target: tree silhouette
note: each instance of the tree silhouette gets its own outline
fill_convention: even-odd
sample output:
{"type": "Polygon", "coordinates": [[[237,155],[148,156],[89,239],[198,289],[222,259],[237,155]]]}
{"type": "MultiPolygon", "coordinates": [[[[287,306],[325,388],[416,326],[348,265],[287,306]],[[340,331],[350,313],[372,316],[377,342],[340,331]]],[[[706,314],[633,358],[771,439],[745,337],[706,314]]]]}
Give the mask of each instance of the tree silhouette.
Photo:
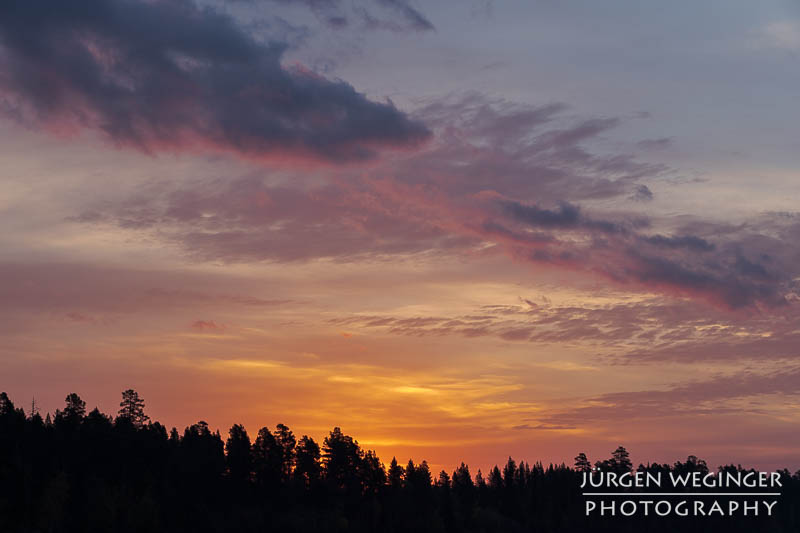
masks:
{"type": "Polygon", "coordinates": [[[282,480],[286,481],[290,478],[295,462],[295,452],[296,440],[291,430],[285,424],[278,423],[274,432],[275,440],[280,450],[281,476],[282,480]]]}
{"type": "Polygon", "coordinates": [[[427,461],[423,460],[419,465],[415,466],[412,460],[410,460],[406,468],[406,483],[419,490],[429,487],[432,483],[432,478],[427,461]]]}
{"type": "Polygon", "coordinates": [[[296,455],[295,462],[296,460],[294,473],[295,477],[301,480],[308,486],[315,485],[321,478],[322,471],[321,458],[321,451],[319,446],[314,440],[306,435],[303,435],[295,448],[296,455]]]}
{"type": "Polygon", "coordinates": [[[454,472],[452,476],[452,484],[454,489],[461,490],[469,490],[475,487],[468,467],[463,461],[458,468],[454,472]]]}
{"type": "Polygon", "coordinates": [[[624,447],[620,445],[612,454],[612,466],[614,470],[621,472],[628,472],[632,470],[632,464],[629,457],[629,453],[624,447]]]}
{"type": "Polygon", "coordinates": [[[475,487],[468,466],[462,462],[458,468],[453,472],[452,479],[452,489],[458,503],[460,510],[460,515],[465,519],[470,518],[473,512],[475,501],[475,487]]]}
{"type": "Polygon", "coordinates": [[[513,488],[515,482],[515,478],[517,473],[517,469],[516,462],[509,456],[508,460],[503,470],[503,482],[505,487],[509,489],[513,488]]]}
{"type": "Polygon", "coordinates": [[[14,411],[14,404],[9,398],[6,392],[0,392],[0,416],[6,415],[14,411]]]}
{"type": "Polygon", "coordinates": [[[487,487],[487,485],[481,470],[482,469],[478,469],[475,478],[475,483],[476,487],[482,489],[487,487]]]}
{"type": "Polygon", "coordinates": [[[356,481],[356,473],[358,469],[362,453],[358,444],[352,437],[343,434],[339,427],[335,427],[323,441],[323,462],[327,479],[335,486],[341,488],[352,488],[356,481]]]}
{"type": "Polygon", "coordinates": [[[212,433],[206,421],[200,421],[185,429],[183,437],[180,442],[181,455],[183,459],[182,466],[186,480],[192,483],[210,483],[220,477],[225,468],[224,444],[218,432],[212,433]]]}
{"type": "Polygon", "coordinates": [[[591,472],[591,464],[588,459],[585,453],[581,452],[574,459],[574,466],[576,471],[581,472],[591,472]]]}
{"type": "Polygon", "coordinates": [[[270,430],[266,427],[262,427],[259,431],[256,440],[253,444],[252,448],[253,460],[253,468],[257,482],[262,489],[267,489],[271,490],[278,486],[281,480],[283,455],[283,450],[270,430]]]}
{"type": "Polygon", "coordinates": [[[122,399],[118,413],[118,417],[127,420],[134,426],[138,428],[142,427],[150,418],[144,412],[144,407],[145,403],[143,399],[139,397],[138,393],[132,389],[128,389],[122,392],[122,399]]]}
{"type": "MultiPolygon", "coordinates": [[[[596,518],[586,517],[579,483],[588,464],[585,454],[577,454],[574,469],[565,465],[519,462],[509,457],[503,468],[492,467],[486,483],[479,469],[473,481],[468,466],[462,462],[450,475],[443,469],[432,483],[429,463],[410,460],[404,470],[394,457],[387,471],[374,451],[363,451],[355,440],[335,427],[320,446],[307,434],[296,442],[290,428],[280,423],[273,432],[264,426],[252,444],[243,425],[232,426],[224,443],[218,432],[202,421],[185,428],[182,435],[155,422],[134,425],[126,415],[114,420],[96,408],[86,415],[85,404],[77,395],[68,395],[66,408],[58,413],[53,424],[35,412],[28,416],[0,391],[0,531],[64,533],[105,531],[158,533],[169,531],[260,533],[267,531],[306,533],[402,533],[407,532],[466,533],[578,533],[688,532],[769,533],[800,531],[800,473],[779,470],[782,494],[775,512],[743,519],[640,516],[596,518]]],[[[691,455],[683,463],[639,465],[637,471],[655,473],[709,472],[706,462],[691,455]]],[[[629,453],[621,445],[602,465],[620,470],[630,468],[629,453]]],[[[754,472],[738,465],[724,465],[719,470],[733,475],[754,472]]]]}
{"type": "Polygon", "coordinates": [[[373,450],[368,450],[362,454],[358,463],[358,475],[361,486],[364,493],[377,493],[386,483],[386,470],[373,450]]]}
{"type": "Polygon", "coordinates": [[[389,469],[387,473],[388,481],[391,488],[398,489],[402,486],[405,473],[405,469],[397,463],[396,457],[393,457],[389,469]]]}
{"type": "Polygon", "coordinates": [[[497,465],[495,465],[490,472],[488,479],[488,486],[493,489],[498,490],[502,488],[504,484],[501,472],[497,465]]]}
{"type": "Polygon", "coordinates": [[[231,479],[235,484],[242,485],[249,481],[252,467],[251,441],[243,425],[236,424],[230,428],[228,440],[226,442],[225,447],[228,471],[231,479]]]}
{"type": "Polygon", "coordinates": [[[70,393],[65,399],[65,408],[63,412],[63,417],[68,420],[75,421],[82,419],[85,415],[86,409],[86,403],[81,399],[79,395],[75,393],[70,393]]]}

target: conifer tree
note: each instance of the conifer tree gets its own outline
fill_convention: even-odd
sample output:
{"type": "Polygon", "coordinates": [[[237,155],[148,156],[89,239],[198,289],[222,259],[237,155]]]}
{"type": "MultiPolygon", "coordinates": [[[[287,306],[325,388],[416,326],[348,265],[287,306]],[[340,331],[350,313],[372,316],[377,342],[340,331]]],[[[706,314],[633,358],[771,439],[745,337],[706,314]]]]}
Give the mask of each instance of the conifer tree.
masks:
{"type": "Polygon", "coordinates": [[[118,413],[118,418],[128,420],[134,426],[138,428],[142,427],[150,418],[144,412],[144,407],[145,403],[143,399],[139,397],[138,393],[132,389],[128,389],[122,392],[122,399],[118,413]]]}

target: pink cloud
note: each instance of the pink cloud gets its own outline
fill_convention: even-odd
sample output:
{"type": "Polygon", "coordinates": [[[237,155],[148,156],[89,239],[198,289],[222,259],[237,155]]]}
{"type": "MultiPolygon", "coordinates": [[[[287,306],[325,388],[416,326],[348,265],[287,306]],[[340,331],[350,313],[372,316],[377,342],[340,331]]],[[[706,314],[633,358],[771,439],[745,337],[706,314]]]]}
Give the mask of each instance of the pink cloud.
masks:
{"type": "Polygon", "coordinates": [[[222,331],[226,329],[226,326],[223,324],[219,325],[213,320],[208,321],[204,320],[197,320],[192,323],[191,326],[194,329],[201,331],[222,331]]]}
{"type": "Polygon", "coordinates": [[[179,245],[197,260],[233,262],[296,261],[323,258],[347,261],[431,252],[455,256],[476,253],[503,253],[536,269],[569,270],[635,290],[694,298],[725,309],[751,311],[784,307],[793,293],[799,255],[793,243],[800,225],[792,219],[776,217],[768,221],[730,227],[697,219],[668,234],[653,228],[659,222],[634,210],[601,210],[592,207],[597,200],[614,200],[622,206],[643,187],[642,181],[664,174],[665,168],[639,162],[631,155],[594,155],[584,146],[618,123],[613,119],[567,120],[559,115],[564,106],[525,107],[473,96],[431,104],[416,115],[435,127],[436,137],[429,146],[413,154],[396,155],[358,172],[331,171],[276,184],[257,174],[233,180],[201,181],[134,204],[88,210],[88,223],[108,223],[141,230],[158,230],[158,235],[179,245]]]}

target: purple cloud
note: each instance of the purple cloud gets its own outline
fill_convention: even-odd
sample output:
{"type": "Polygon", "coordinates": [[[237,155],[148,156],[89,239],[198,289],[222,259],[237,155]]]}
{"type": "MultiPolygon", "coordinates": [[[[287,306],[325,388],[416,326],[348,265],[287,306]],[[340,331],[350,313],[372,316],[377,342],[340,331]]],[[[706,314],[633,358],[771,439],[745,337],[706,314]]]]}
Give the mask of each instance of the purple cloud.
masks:
{"type": "Polygon", "coordinates": [[[430,136],[425,126],[407,117],[390,103],[372,102],[344,81],[332,81],[300,68],[288,69],[280,63],[286,46],[276,41],[263,45],[227,16],[210,8],[200,8],[192,0],[91,0],[70,4],[53,0],[13,0],[0,5],[0,87],[7,116],[21,118],[33,125],[59,131],[100,130],[116,143],[150,152],[218,150],[250,159],[278,161],[306,159],[340,162],[370,159],[380,147],[415,147],[430,136]]]}
{"type": "Polygon", "coordinates": [[[272,183],[269,177],[256,175],[230,180],[205,181],[177,187],[159,196],[127,204],[90,206],[76,219],[91,223],[109,223],[132,229],[155,230],[199,260],[232,261],[289,261],[313,259],[359,260],[417,253],[459,254],[482,246],[494,252],[503,251],[535,267],[570,269],[638,290],[654,290],[664,294],[699,299],[727,309],[774,309],[787,305],[796,286],[798,250],[792,244],[794,219],[774,216],[735,226],[698,221],[685,222],[670,234],[653,229],[670,222],[620,208],[614,211],[595,208],[599,200],[615,200],[620,206],[643,185],[641,180],[656,179],[666,171],[663,167],[639,163],[630,155],[595,155],[584,146],[619,122],[611,119],[583,120],[573,124],[561,117],[562,105],[529,107],[489,101],[477,95],[431,103],[414,115],[434,127],[437,136],[429,146],[414,153],[394,156],[362,173],[334,172],[293,177],[291,182],[272,183]]]}

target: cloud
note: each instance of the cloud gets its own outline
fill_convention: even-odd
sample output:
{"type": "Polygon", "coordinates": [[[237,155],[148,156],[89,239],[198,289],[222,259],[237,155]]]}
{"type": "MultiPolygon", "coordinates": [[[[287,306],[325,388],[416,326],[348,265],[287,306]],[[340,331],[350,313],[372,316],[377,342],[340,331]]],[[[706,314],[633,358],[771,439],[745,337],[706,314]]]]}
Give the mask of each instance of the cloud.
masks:
{"type": "Polygon", "coordinates": [[[791,281],[786,273],[782,283],[771,280],[765,280],[762,270],[748,271],[740,267],[740,258],[732,259],[729,254],[720,254],[716,261],[707,263],[692,256],[687,257],[688,262],[675,260],[667,256],[646,255],[635,249],[628,249],[627,254],[628,264],[619,273],[612,269],[606,269],[606,275],[624,282],[633,282],[665,291],[674,291],[679,294],[696,295],[704,297],[713,303],[733,309],[747,308],[759,304],[769,307],[780,307],[787,304],[785,293],[791,281]]]}
{"type": "Polygon", "coordinates": [[[213,320],[208,321],[204,320],[197,320],[192,323],[191,326],[194,329],[201,331],[217,331],[226,329],[226,325],[219,325],[213,320]]]}
{"type": "Polygon", "coordinates": [[[508,216],[503,223],[492,221],[494,235],[502,234],[508,244],[516,249],[516,256],[533,262],[592,272],[619,284],[631,284],[663,292],[702,298],[714,304],[732,309],[752,308],[756,306],[779,307],[786,305],[793,292],[795,269],[787,258],[797,253],[792,248],[774,241],[764,249],[769,240],[763,236],[758,247],[754,247],[753,235],[741,232],[720,247],[700,235],[646,235],[641,231],[653,225],[650,219],[625,217],[614,219],[591,217],[583,214],[578,206],[563,202],[558,208],[551,209],[504,200],[499,202],[508,216]],[[526,230],[549,230],[551,239],[539,237],[533,242],[526,230]]]}
{"type": "Polygon", "coordinates": [[[637,146],[642,149],[655,151],[665,149],[671,146],[673,142],[671,138],[666,137],[666,138],[651,139],[647,139],[637,142],[637,146]]]}
{"type": "Polygon", "coordinates": [[[4,304],[2,310],[8,312],[56,312],[73,322],[99,322],[97,317],[110,314],[144,312],[151,310],[196,309],[202,307],[236,307],[262,309],[277,308],[294,303],[287,299],[267,299],[241,293],[230,286],[231,281],[223,276],[206,276],[179,270],[152,271],[74,263],[22,263],[0,262],[0,300],[4,304]]]}
{"type": "MultiPolygon", "coordinates": [[[[773,228],[751,224],[725,236],[705,230],[719,240],[719,245],[700,235],[682,234],[667,236],[660,234],[648,235],[643,232],[653,225],[653,220],[645,217],[619,216],[602,218],[587,216],[578,206],[563,202],[558,208],[549,209],[501,199],[500,204],[509,216],[502,222],[492,221],[494,233],[503,235],[508,245],[516,249],[516,256],[533,262],[584,271],[603,276],[616,283],[634,285],[670,294],[698,297],[717,305],[732,309],[763,307],[772,308],[785,306],[795,290],[794,278],[797,271],[790,258],[797,256],[797,251],[788,241],[776,239],[771,235],[773,228]],[[534,242],[526,230],[549,231],[550,239],[538,237],[534,242]]],[[[778,222],[776,216],[769,224],[778,222]]]]}
{"type": "Polygon", "coordinates": [[[580,220],[579,208],[566,202],[561,204],[557,209],[553,210],[543,209],[537,206],[524,205],[517,202],[504,202],[504,206],[513,217],[534,226],[546,228],[554,227],[559,228],[572,228],[577,226],[580,220]]]}
{"type": "MultiPolygon", "coordinates": [[[[312,10],[325,10],[338,8],[341,4],[341,0],[269,0],[279,4],[301,4],[312,10]]],[[[252,2],[256,0],[248,0],[252,2]]]]}
{"type": "Polygon", "coordinates": [[[650,188],[643,184],[642,184],[635,188],[634,194],[630,198],[637,201],[648,201],[653,200],[654,196],[650,188]]]}
{"type": "Polygon", "coordinates": [[[90,204],[74,219],[89,224],[109,224],[151,235],[179,246],[197,260],[230,262],[311,260],[364,261],[415,254],[505,253],[536,268],[567,269],[637,291],[648,291],[705,301],[722,308],[754,311],[784,307],[796,290],[798,251],[793,241],[800,233],[800,226],[792,216],[771,215],[731,226],[689,217],[649,216],[628,208],[630,196],[642,193],[643,181],[659,179],[668,169],[638,162],[632,154],[594,154],[588,147],[619,120],[611,119],[575,120],[561,116],[564,105],[522,106],[471,94],[429,102],[413,115],[431,126],[436,134],[432,142],[415,153],[394,154],[361,173],[331,170],[272,178],[262,174],[181,184],[134,201],[90,204]],[[613,201],[616,209],[602,208],[613,201]]]}
{"type": "Polygon", "coordinates": [[[625,227],[617,222],[606,220],[595,220],[581,215],[579,206],[564,202],[554,209],[545,209],[535,205],[527,205],[511,201],[500,202],[512,219],[532,227],[547,229],[583,229],[591,231],[595,230],[604,233],[618,233],[626,231],[625,227]]]}
{"type": "Polygon", "coordinates": [[[647,243],[654,246],[673,249],[680,248],[686,248],[695,251],[710,251],[714,250],[715,246],[704,239],[694,236],[680,236],[668,237],[661,235],[654,235],[649,237],[644,237],[642,240],[647,243]]]}
{"type": "MultiPolygon", "coordinates": [[[[593,194],[603,199],[629,193],[632,183],[649,170],[657,172],[659,167],[643,166],[625,157],[596,157],[584,152],[575,144],[587,140],[584,135],[564,135],[572,126],[544,129],[564,107],[556,104],[532,107],[487,102],[484,98],[469,96],[463,99],[436,101],[415,114],[415,119],[436,124],[437,138],[418,153],[396,155],[367,173],[304,173],[276,183],[267,176],[255,175],[223,180],[198,180],[146,199],[111,205],[105,203],[88,206],[72,220],[93,224],[113,224],[134,230],[159,229],[160,235],[178,243],[197,258],[228,261],[301,260],[323,257],[346,259],[424,252],[445,252],[473,247],[488,238],[519,239],[521,234],[502,235],[508,231],[500,222],[493,223],[489,216],[499,205],[495,199],[511,195],[552,199],[593,194]]],[[[578,207],[567,201],[562,217],[578,207]]],[[[588,220],[585,224],[607,227],[605,223],[588,220]]],[[[551,237],[543,233],[538,237],[548,241],[551,237]]]]}
{"type": "Polygon", "coordinates": [[[348,17],[343,13],[341,0],[270,0],[275,3],[287,5],[300,4],[308,8],[323,22],[329,27],[335,29],[342,29],[349,26],[349,22],[348,17]]]}
{"type": "Polygon", "coordinates": [[[427,210],[393,209],[387,205],[388,198],[364,183],[349,181],[304,187],[297,184],[270,184],[258,175],[228,180],[213,180],[178,188],[161,196],[117,207],[110,212],[97,212],[77,220],[92,224],[112,224],[138,231],[156,231],[188,252],[194,259],[239,262],[271,260],[282,262],[329,258],[341,261],[425,252],[436,250],[442,252],[467,245],[471,239],[462,235],[449,233],[432,218],[426,218],[427,210]]]}
{"type": "Polygon", "coordinates": [[[73,311],[65,314],[65,318],[71,322],[89,324],[93,324],[97,323],[97,319],[89,315],[82,313],[73,311]]]}
{"type": "MultiPolygon", "coordinates": [[[[467,337],[490,337],[514,343],[523,342],[555,346],[572,345],[581,347],[582,352],[592,354],[593,365],[648,365],[668,363],[703,365],[735,361],[767,366],[795,360],[800,356],[800,335],[795,328],[800,312],[795,306],[783,308],[778,316],[767,314],[741,314],[700,306],[690,299],[670,299],[659,296],[634,301],[600,305],[556,305],[536,299],[520,299],[518,304],[484,305],[470,312],[445,316],[352,315],[331,319],[330,323],[350,329],[379,330],[391,334],[413,337],[442,336],[467,337]]],[[[622,298],[621,294],[611,294],[613,299],[622,298]]]]}
{"type": "Polygon", "coordinates": [[[669,362],[706,364],[713,362],[741,360],[763,361],[774,360],[792,361],[800,359],[800,334],[790,332],[772,333],[769,329],[760,333],[737,329],[725,335],[710,335],[706,337],[685,339],[677,338],[671,343],[662,343],[647,349],[637,349],[625,354],[609,357],[607,361],[628,364],[657,364],[669,362]]]}
{"type": "Polygon", "coordinates": [[[759,30],[756,34],[756,45],[761,47],[782,49],[789,51],[795,51],[800,50],[800,22],[792,20],[771,22],[759,30]]]}
{"type": "Polygon", "coordinates": [[[608,393],[582,401],[582,405],[564,410],[542,419],[541,424],[559,424],[583,426],[611,421],[651,419],[676,416],[684,416],[737,414],[744,415],[749,412],[759,412],[758,408],[738,404],[733,401],[774,394],[796,396],[800,394],[796,385],[800,375],[800,368],[790,368],[769,373],[758,373],[744,371],[674,386],[663,390],[650,390],[608,393]]]}
{"type": "MultiPolygon", "coordinates": [[[[352,0],[346,3],[341,0],[262,0],[260,1],[287,6],[299,5],[308,9],[322,22],[327,26],[335,30],[351,27],[353,18],[361,20],[363,29],[370,30],[386,30],[398,32],[413,31],[432,31],[436,28],[420,11],[413,7],[408,0],[352,0]],[[383,14],[376,14],[375,7],[383,14]]],[[[260,0],[234,0],[240,2],[256,3],[260,0]]]]}
{"type": "Polygon", "coordinates": [[[408,0],[376,0],[380,4],[397,12],[402,15],[411,28],[421,31],[427,31],[435,29],[434,25],[423,15],[417,10],[411,6],[408,0]]]}
{"type": "Polygon", "coordinates": [[[529,424],[523,424],[514,426],[510,429],[517,430],[570,430],[577,429],[577,427],[571,425],[549,424],[538,424],[533,426],[529,424]]]}
{"type": "Polygon", "coordinates": [[[372,102],[344,81],[331,81],[301,68],[285,68],[280,62],[286,46],[280,42],[260,43],[227,16],[210,8],[200,8],[190,0],[89,0],[75,4],[49,0],[13,0],[0,5],[0,92],[7,116],[20,118],[35,126],[61,132],[74,132],[84,129],[101,131],[117,144],[150,152],[211,150],[229,152],[248,159],[277,161],[302,158],[334,162],[357,161],[372,158],[381,147],[402,148],[416,146],[430,136],[425,126],[402,113],[390,103],[372,102]]]}

